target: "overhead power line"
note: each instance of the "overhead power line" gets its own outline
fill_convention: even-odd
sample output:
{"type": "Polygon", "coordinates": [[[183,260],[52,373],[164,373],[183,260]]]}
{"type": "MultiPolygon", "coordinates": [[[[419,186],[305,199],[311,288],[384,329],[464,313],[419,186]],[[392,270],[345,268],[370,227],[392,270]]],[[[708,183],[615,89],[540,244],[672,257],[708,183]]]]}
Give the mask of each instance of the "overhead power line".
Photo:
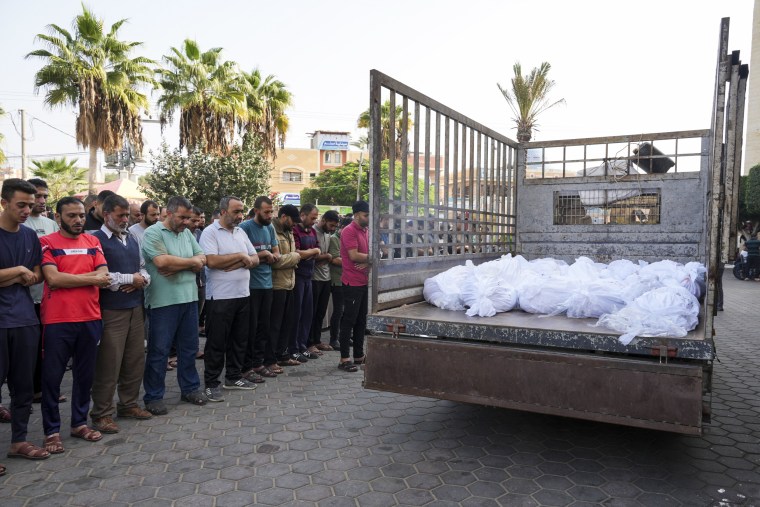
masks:
{"type": "Polygon", "coordinates": [[[34,121],[35,120],[55,130],[76,140],[76,137],[67,132],[64,131],[59,128],[52,125],[34,116],[30,115],[34,121]]]}

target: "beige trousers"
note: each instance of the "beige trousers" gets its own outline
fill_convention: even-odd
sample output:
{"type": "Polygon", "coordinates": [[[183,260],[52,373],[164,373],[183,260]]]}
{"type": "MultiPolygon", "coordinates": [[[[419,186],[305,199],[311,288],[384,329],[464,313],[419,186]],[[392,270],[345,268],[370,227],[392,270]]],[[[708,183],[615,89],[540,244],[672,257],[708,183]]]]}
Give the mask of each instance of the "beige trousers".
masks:
{"type": "Polygon", "coordinates": [[[144,343],[144,325],[143,308],[139,306],[131,309],[117,310],[102,309],[103,334],[99,345],[92,391],[92,408],[89,416],[93,419],[114,415],[114,393],[118,391],[118,409],[122,410],[136,406],[143,377],[145,360],[144,343]]]}

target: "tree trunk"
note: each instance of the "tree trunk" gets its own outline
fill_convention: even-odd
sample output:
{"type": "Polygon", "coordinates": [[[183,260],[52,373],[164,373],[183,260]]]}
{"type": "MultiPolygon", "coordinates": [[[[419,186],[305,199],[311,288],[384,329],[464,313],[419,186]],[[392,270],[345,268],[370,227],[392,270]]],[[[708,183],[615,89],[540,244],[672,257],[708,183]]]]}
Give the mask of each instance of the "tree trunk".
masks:
{"type": "Polygon", "coordinates": [[[526,130],[518,129],[517,136],[518,143],[519,142],[529,142],[532,137],[532,131],[530,130],[526,130]]]}
{"type": "Polygon", "coordinates": [[[98,164],[97,157],[97,147],[91,144],[89,148],[90,152],[89,160],[88,183],[88,194],[95,194],[95,189],[98,164]]]}

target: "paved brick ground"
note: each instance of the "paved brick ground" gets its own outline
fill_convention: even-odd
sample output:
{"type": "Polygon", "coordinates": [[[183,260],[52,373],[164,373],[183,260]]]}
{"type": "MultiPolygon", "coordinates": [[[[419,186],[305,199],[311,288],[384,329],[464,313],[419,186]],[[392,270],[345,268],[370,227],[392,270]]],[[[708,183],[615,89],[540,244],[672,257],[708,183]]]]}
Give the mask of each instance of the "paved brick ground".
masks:
{"type": "MultiPolygon", "coordinates": [[[[254,393],[227,392],[227,402],[198,407],[179,403],[175,379],[170,380],[170,415],[146,421],[119,421],[123,431],[93,444],[65,437],[66,453],[41,462],[2,460],[9,468],[8,475],[0,480],[0,506],[34,505],[200,505],[219,506],[254,505],[385,506],[397,505],[478,506],[501,505],[688,505],[760,505],[760,283],[738,281],[726,273],[726,310],[717,318],[719,362],[715,365],[713,423],[700,438],[362,390],[361,375],[338,372],[336,353],[288,371],[286,375],[260,386],[254,393]]],[[[42,441],[38,409],[31,420],[31,440],[42,441]]],[[[1,425],[0,440],[9,442],[9,425],[1,425]]]]}

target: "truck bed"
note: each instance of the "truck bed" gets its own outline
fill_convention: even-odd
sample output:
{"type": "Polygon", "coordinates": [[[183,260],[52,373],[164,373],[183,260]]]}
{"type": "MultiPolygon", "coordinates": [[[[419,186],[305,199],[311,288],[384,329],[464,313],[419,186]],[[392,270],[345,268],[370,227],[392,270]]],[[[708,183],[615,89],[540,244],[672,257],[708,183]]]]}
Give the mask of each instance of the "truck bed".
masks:
{"type": "Polygon", "coordinates": [[[700,318],[699,325],[683,338],[638,337],[627,347],[618,342],[619,333],[603,327],[591,327],[597,319],[574,319],[563,316],[542,316],[517,310],[498,314],[492,317],[469,317],[462,311],[442,310],[423,301],[373,313],[368,316],[368,328],[374,332],[392,332],[394,324],[404,326],[397,331],[404,334],[479,342],[576,350],[643,356],[662,355],[661,346],[667,347],[667,354],[672,358],[711,360],[715,357],[713,341],[705,338],[704,319],[700,318]]]}

